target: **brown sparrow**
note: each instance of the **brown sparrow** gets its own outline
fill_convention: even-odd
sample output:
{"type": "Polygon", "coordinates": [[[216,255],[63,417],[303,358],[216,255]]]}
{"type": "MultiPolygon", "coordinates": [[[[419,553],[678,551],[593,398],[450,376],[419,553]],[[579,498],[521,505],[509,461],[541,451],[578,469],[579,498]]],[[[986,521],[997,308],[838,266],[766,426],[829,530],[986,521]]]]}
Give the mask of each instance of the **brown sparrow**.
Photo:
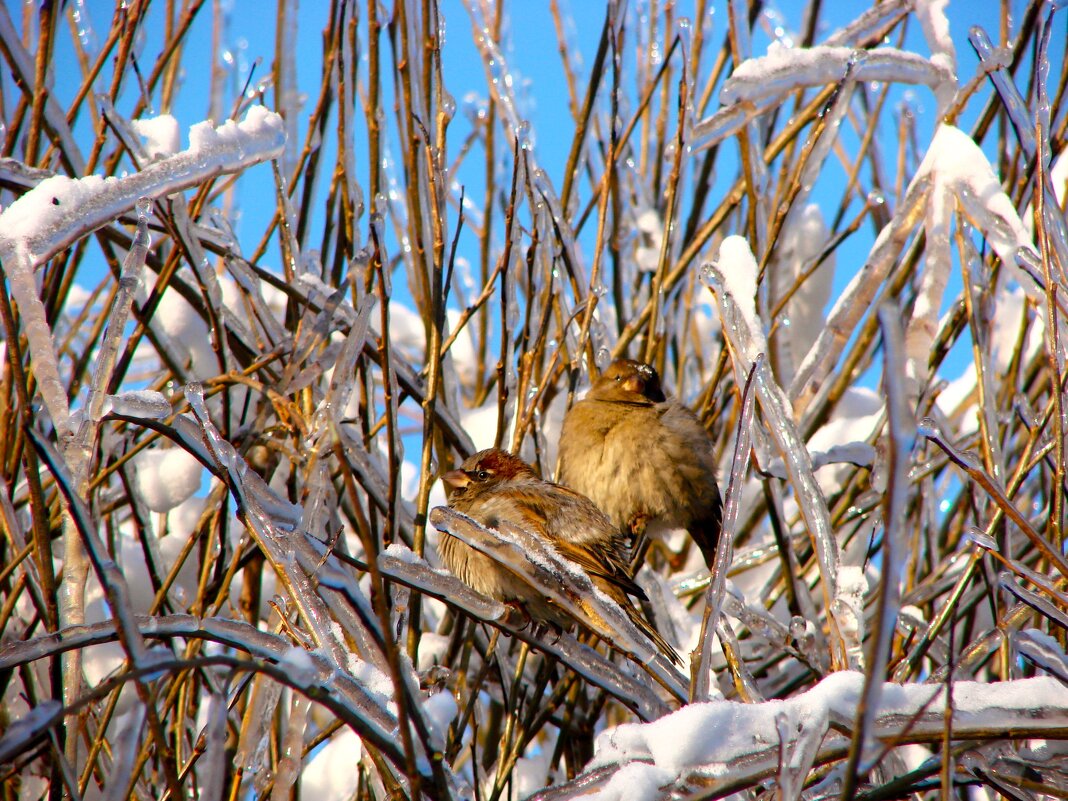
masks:
{"type": "Polygon", "coordinates": [[[616,359],[595,382],[583,400],[575,403],[564,418],[559,447],[560,458],[559,481],[590,498],[619,529],[633,536],[679,528],[686,529],[702,553],[708,568],[712,568],[722,521],[722,504],[711,437],[694,414],[675,399],[665,399],[655,368],[630,359],[616,359]]]}
{"type": "MultiPolygon", "coordinates": [[[[596,587],[624,610],[628,617],[672,661],[679,662],[679,656],[640,613],[628,596],[646,599],[645,593],[633,580],[629,572],[628,553],[624,536],[588,498],[557,484],[542,480],[528,463],[500,449],[486,449],[471,456],[457,469],[444,474],[449,506],[489,528],[498,528],[506,522],[548,542],[559,555],[582,568],[596,587]]],[[[536,621],[567,627],[573,622],[564,611],[503,565],[444,531],[439,544],[439,553],[449,570],[476,591],[502,602],[519,602],[536,621]]]]}

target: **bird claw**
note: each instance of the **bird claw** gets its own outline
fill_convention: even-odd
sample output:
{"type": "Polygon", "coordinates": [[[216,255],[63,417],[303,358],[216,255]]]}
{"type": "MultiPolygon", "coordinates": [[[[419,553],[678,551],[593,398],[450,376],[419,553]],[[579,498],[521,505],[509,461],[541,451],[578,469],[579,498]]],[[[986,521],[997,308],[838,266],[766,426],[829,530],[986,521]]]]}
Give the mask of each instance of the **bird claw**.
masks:
{"type": "Polygon", "coordinates": [[[521,603],[513,600],[505,603],[506,611],[504,618],[505,622],[521,631],[525,630],[534,623],[533,619],[521,603]]]}
{"type": "Polygon", "coordinates": [[[557,623],[550,621],[535,623],[532,632],[533,636],[538,639],[545,639],[551,632],[552,640],[547,644],[554,645],[559,641],[564,629],[557,623]]]}

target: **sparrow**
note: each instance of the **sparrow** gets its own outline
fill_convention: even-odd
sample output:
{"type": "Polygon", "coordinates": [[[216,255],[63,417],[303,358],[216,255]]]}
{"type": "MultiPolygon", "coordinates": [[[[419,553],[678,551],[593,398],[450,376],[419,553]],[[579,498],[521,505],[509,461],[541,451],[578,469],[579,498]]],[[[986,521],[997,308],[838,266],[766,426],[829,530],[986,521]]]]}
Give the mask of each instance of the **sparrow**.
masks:
{"type": "Polygon", "coordinates": [[[710,570],[713,564],[722,521],[722,504],[711,437],[693,412],[676,400],[665,398],[657,371],[648,364],[628,359],[616,359],[594,383],[584,399],[574,404],[564,418],[559,444],[559,482],[589,497],[621,531],[634,538],[680,528],[687,530],[701,552],[710,570]]]}
{"type": "MultiPolygon", "coordinates": [[[[549,543],[559,555],[581,568],[589,577],[593,585],[621,607],[633,623],[673,662],[681,663],[678,655],[636,608],[630,597],[646,600],[645,592],[634,582],[629,569],[629,553],[625,537],[589,499],[561,485],[543,480],[527,462],[502,450],[493,448],[474,453],[459,468],[443,474],[449,506],[488,528],[498,528],[506,521],[549,543]]],[[[474,590],[504,603],[518,602],[534,619],[567,628],[573,622],[566,613],[508,568],[444,531],[439,544],[439,553],[447,568],[474,590]]]]}

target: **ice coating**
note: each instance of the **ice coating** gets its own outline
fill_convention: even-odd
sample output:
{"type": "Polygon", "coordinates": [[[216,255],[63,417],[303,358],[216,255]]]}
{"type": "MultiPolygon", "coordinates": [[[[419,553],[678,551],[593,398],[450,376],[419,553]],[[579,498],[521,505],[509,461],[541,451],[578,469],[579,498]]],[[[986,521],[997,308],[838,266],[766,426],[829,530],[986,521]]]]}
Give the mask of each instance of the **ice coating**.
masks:
{"type": "Polygon", "coordinates": [[[926,85],[934,89],[948,81],[953,81],[953,74],[945,65],[928,60],[917,54],[888,47],[862,51],[862,58],[857,58],[858,51],[851,47],[835,46],[819,46],[808,48],[792,48],[773,41],[765,56],[742,62],[725,83],[720,94],[722,104],[759,100],[801,87],[829,84],[842,80],[847,75],[859,81],[888,81],[926,85]]]}
{"type": "Polygon", "coordinates": [[[956,52],[950,33],[949,21],[945,12],[949,0],[919,0],[915,4],[915,13],[925,37],[932,52],[931,61],[951,75],[955,75],[957,70],[956,52]]]}
{"type": "MultiPolygon", "coordinates": [[[[1005,192],[988,159],[972,138],[955,126],[941,123],[912,182],[917,184],[930,175],[933,180],[931,191],[935,195],[944,190],[952,191],[963,205],[965,210],[983,232],[1003,263],[1011,269],[1015,266],[1015,255],[1018,248],[1033,248],[1030,236],[1011,200],[1005,192]]],[[[1021,279],[1021,284],[1034,286],[1032,282],[1021,279]]]]}
{"type": "Polygon", "coordinates": [[[148,166],[139,172],[121,178],[93,176],[78,178],[54,176],[43,181],[0,213],[0,256],[6,257],[17,248],[25,250],[34,265],[40,264],[79,238],[134,208],[139,198],[164,196],[187,188],[215,175],[236,171],[279,155],[286,144],[281,119],[277,114],[259,106],[252,106],[242,122],[228,121],[217,129],[209,122],[199,123],[190,129],[190,148],[148,166]]]}
{"type": "MultiPolygon", "coordinates": [[[[746,239],[740,236],[734,235],[726,237],[719,248],[718,269],[723,279],[726,290],[734,301],[735,306],[749,332],[762,332],[763,325],[758,316],[756,308],[757,275],[759,271],[756,260],[746,239]]],[[[751,351],[746,354],[750,361],[755,360],[756,353],[751,351]]]]}
{"type": "MultiPolygon", "coordinates": [[[[810,736],[818,742],[832,723],[851,727],[863,684],[863,674],[849,671],[831,674],[812,689],[784,701],[769,701],[755,705],[723,700],[691,705],[652,723],[622,725],[598,735],[595,756],[588,769],[647,761],[679,782],[689,775],[700,775],[714,783],[717,779],[738,778],[743,763],[745,773],[757,774],[777,765],[780,752],[777,716],[803,723],[814,730],[810,736]]],[[[1041,731],[1048,726],[1063,726],[1068,720],[1068,713],[1063,708],[1063,686],[1057,679],[1043,677],[996,683],[958,682],[953,683],[954,727],[962,737],[969,730],[1000,730],[1041,731]]],[[[896,735],[914,714],[919,718],[909,732],[916,738],[940,730],[945,705],[943,685],[900,685],[886,682],[873,722],[876,736],[896,735]]]]}
{"type": "Polygon", "coordinates": [[[134,416],[146,419],[162,419],[172,414],[172,408],[170,402],[161,393],[150,390],[135,390],[107,396],[107,402],[111,412],[117,414],[134,416]]]}

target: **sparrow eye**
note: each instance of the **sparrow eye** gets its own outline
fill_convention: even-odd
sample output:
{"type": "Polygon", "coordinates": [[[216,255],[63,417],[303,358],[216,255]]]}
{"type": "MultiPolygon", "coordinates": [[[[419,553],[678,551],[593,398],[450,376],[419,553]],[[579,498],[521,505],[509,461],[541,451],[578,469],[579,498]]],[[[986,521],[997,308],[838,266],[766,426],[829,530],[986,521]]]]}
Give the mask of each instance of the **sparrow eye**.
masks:
{"type": "Polygon", "coordinates": [[[479,470],[476,475],[477,480],[484,481],[488,479],[490,475],[488,471],[484,470],[479,470]]]}

